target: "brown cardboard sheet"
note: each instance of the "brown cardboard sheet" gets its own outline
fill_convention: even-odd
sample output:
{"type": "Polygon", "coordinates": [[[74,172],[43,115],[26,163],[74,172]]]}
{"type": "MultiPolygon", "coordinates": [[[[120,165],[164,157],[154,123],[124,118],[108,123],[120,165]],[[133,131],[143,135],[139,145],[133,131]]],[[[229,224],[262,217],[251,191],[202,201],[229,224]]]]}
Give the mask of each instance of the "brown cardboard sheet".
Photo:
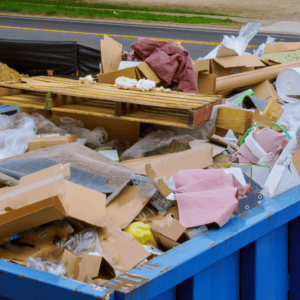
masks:
{"type": "Polygon", "coordinates": [[[43,224],[62,219],[67,216],[84,221],[92,225],[98,226],[102,225],[100,218],[105,215],[106,195],[65,180],[70,176],[70,165],[63,165],[59,164],[28,175],[20,179],[19,185],[0,189],[0,237],[7,237],[43,224]]]}

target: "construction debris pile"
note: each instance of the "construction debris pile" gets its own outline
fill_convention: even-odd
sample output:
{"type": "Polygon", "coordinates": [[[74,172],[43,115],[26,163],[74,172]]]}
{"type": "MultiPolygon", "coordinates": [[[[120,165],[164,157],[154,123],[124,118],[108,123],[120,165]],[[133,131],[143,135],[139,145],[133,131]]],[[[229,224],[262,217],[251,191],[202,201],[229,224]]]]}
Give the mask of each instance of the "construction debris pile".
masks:
{"type": "Polygon", "coordinates": [[[193,61],[179,43],[173,44],[140,39],[133,44],[134,52],[122,52],[122,45],[106,36],[101,41],[102,58],[97,84],[90,75],[77,81],[51,77],[23,78],[17,81],[0,83],[0,104],[21,106],[21,111],[11,116],[0,114],[0,258],[21,265],[87,283],[108,286],[110,280],[209,230],[220,230],[233,218],[263,204],[266,197],[276,197],[300,184],[300,62],[297,58],[300,43],[276,43],[271,37],[252,54],[246,52],[248,43],[259,30],[259,25],[250,23],[241,29],[239,37],[225,37],[221,44],[204,58],[193,61]],[[277,58],[288,57],[288,62],[277,58]]]}

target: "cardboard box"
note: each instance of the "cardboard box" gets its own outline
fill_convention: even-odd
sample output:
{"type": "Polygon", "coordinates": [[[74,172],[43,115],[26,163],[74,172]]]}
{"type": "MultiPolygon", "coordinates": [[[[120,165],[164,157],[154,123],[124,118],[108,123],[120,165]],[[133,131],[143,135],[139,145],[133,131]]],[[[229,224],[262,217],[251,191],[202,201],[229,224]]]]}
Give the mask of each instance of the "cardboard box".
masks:
{"type": "Polygon", "coordinates": [[[125,77],[132,79],[140,80],[145,78],[155,82],[157,86],[158,85],[162,83],[161,79],[158,77],[146,62],[144,62],[135,67],[126,68],[121,70],[117,70],[113,72],[101,74],[97,75],[98,79],[98,83],[101,83],[114,85],[117,78],[124,76],[125,77]]]}
{"type": "Polygon", "coordinates": [[[221,128],[229,130],[230,129],[234,132],[241,134],[245,134],[248,129],[252,126],[253,114],[251,111],[241,110],[243,109],[237,109],[226,107],[219,107],[215,124],[215,127],[221,128]]]}
{"type": "Polygon", "coordinates": [[[216,74],[218,78],[219,77],[228,76],[228,75],[237,74],[244,72],[255,70],[255,68],[264,67],[266,66],[257,58],[253,55],[244,55],[242,56],[238,56],[218,57],[216,58],[211,60],[211,67],[212,73],[216,74]]]}
{"type": "Polygon", "coordinates": [[[0,238],[9,236],[54,221],[62,219],[68,216],[72,218],[78,219],[95,226],[101,226],[101,216],[105,216],[106,199],[106,195],[76,184],[66,180],[70,175],[70,165],[58,164],[49,168],[34,173],[21,178],[19,185],[0,189],[0,238]]]}
{"type": "Polygon", "coordinates": [[[70,135],[68,134],[42,134],[37,137],[38,138],[33,138],[29,141],[28,148],[28,152],[37,150],[58,145],[70,143],[77,142],[77,135],[75,134],[70,135]]]}

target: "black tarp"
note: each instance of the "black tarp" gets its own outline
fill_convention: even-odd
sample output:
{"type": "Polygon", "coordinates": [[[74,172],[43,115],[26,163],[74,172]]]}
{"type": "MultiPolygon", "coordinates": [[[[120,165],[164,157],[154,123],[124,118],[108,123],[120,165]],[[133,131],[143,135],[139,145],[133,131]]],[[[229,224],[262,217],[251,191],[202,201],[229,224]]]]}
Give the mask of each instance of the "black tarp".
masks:
{"type": "Polygon", "coordinates": [[[47,75],[47,70],[53,70],[53,75],[65,75],[67,76],[76,75],[78,69],[80,76],[99,73],[100,55],[100,51],[85,46],[79,45],[75,42],[36,41],[28,40],[8,40],[0,39],[0,62],[6,64],[20,73],[27,74],[31,76],[47,75]]]}

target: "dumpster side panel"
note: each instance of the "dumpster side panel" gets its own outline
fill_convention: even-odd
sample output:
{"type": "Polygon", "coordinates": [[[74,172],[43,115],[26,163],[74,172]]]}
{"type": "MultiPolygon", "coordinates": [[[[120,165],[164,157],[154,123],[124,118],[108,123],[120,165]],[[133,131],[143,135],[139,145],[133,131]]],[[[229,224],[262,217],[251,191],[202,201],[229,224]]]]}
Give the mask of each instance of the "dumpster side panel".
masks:
{"type": "Polygon", "coordinates": [[[225,300],[239,300],[239,288],[240,258],[239,251],[237,251],[214,264],[178,285],[178,297],[180,300],[201,299],[212,300],[216,299],[225,300]]]}
{"type": "Polygon", "coordinates": [[[114,300],[114,292],[106,288],[89,285],[44,272],[31,269],[4,261],[0,261],[0,295],[15,300],[25,300],[40,299],[47,300],[53,299],[54,295],[56,300],[64,299],[65,300],[93,300],[97,299],[110,300],[114,300]]]}
{"type": "Polygon", "coordinates": [[[289,263],[290,285],[290,291],[289,296],[290,296],[289,300],[296,300],[300,299],[300,217],[297,217],[297,218],[290,222],[289,243],[289,263]]]}
{"type": "MultiPolygon", "coordinates": [[[[152,260],[151,263],[144,264],[113,280],[105,285],[116,291],[118,296],[117,299],[144,299],[152,299],[175,286],[185,281],[226,257],[261,238],[276,229],[286,224],[300,215],[300,201],[298,197],[300,190],[300,185],[293,189],[279,196],[272,199],[266,197],[262,205],[232,219],[221,229],[212,230],[185,243],[152,260]],[[129,283],[125,276],[129,276],[136,279],[129,283]]],[[[283,256],[286,252],[287,246],[286,242],[282,249],[271,250],[272,245],[283,241],[283,236],[286,236],[286,229],[282,229],[275,234],[274,243],[270,235],[269,247],[264,245],[268,242],[262,239],[257,245],[258,249],[265,249],[275,255],[283,256]]],[[[272,270],[285,270],[287,265],[283,262],[282,266],[274,266],[272,270]]],[[[284,272],[285,279],[282,284],[286,284],[287,277],[284,272]]],[[[277,282],[275,277],[273,282],[277,282]]]]}

